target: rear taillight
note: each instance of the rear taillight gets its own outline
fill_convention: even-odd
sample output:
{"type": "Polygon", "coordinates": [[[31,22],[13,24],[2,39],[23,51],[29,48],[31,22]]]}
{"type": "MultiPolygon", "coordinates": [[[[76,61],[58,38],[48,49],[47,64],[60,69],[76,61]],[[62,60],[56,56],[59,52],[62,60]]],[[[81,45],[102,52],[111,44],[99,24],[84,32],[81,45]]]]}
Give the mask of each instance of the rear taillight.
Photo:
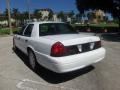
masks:
{"type": "Polygon", "coordinates": [[[67,50],[64,45],[60,42],[56,42],[55,45],[54,43],[51,49],[51,56],[59,57],[60,56],[64,56],[66,54],[67,50]]]}
{"type": "Polygon", "coordinates": [[[97,41],[95,44],[95,49],[99,48],[103,45],[101,45],[101,41],[97,41]]]}
{"type": "Polygon", "coordinates": [[[76,45],[70,46],[65,46],[60,42],[56,42],[56,43],[52,45],[51,52],[51,56],[56,57],[66,56],[71,55],[77,54],[89,51],[97,49],[101,47],[102,45],[101,46],[101,41],[96,41],[95,43],[91,43],[94,45],[90,46],[92,44],[89,43],[83,44],[82,43],[80,47],[76,45]]]}

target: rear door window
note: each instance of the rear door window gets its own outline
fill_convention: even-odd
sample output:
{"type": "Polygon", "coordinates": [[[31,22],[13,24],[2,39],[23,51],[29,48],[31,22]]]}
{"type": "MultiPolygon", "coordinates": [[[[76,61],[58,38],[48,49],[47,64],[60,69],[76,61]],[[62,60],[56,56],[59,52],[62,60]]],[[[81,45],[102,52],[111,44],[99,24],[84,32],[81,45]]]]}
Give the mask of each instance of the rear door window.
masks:
{"type": "Polygon", "coordinates": [[[33,28],[34,24],[29,24],[25,30],[24,35],[24,36],[31,37],[31,35],[33,28]]]}
{"type": "Polygon", "coordinates": [[[21,35],[23,35],[23,33],[25,29],[27,26],[28,25],[24,25],[21,29],[18,34],[21,35]]]}

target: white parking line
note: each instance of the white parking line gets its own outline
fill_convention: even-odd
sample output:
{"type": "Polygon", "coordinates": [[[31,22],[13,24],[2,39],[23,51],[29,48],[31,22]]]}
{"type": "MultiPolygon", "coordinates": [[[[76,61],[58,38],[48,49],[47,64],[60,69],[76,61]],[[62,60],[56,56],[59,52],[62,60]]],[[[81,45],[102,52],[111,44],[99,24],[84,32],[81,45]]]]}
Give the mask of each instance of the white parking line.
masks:
{"type": "Polygon", "coordinates": [[[25,82],[23,79],[22,81],[17,84],[16,87],[22,90],[38,90],[36,89],[25,86],[23,86],[25,82]]]}
{"type": "Polygon", "coordinates": [[[40,82],[27,79],[24,79],[16,85],[16,87],[22,90],[39,90],[37,88],[33,88],[26,86],[25,87],[25,83],[28,83],[26,82],[31,83],[41,85],[51,87],[60,88],[60,90],[64,89],[63,90],[65,89],[66,90],[66,89],[69,90],[79,90],[81,89],[70,88],[62,86],[55,85],[57,86],[53,85],[52,85],[40,82]]]}

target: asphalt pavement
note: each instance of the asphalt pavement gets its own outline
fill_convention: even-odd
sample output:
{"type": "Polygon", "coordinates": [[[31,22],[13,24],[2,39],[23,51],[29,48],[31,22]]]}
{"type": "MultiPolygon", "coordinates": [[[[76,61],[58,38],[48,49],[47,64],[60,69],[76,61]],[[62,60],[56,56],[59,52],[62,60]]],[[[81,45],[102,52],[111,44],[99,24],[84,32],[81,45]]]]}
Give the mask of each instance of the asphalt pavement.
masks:
{"type": "Polygon", "coordinates": [[[120,90],[120,42],[115,41],[102,41],[103,45],[107,51],[105,59],[100,62],[87,67],[83,69],[68,73],[64,74],[57,74],[50,71],[42,67],[39,68],[38,72],[34,72],[29,68],[28,59],[23,53],[18,50],[19,51],[15,52],[12,49],[12,36],[8,36],[10,37],[0,37],[0,90],[120,90]]]}

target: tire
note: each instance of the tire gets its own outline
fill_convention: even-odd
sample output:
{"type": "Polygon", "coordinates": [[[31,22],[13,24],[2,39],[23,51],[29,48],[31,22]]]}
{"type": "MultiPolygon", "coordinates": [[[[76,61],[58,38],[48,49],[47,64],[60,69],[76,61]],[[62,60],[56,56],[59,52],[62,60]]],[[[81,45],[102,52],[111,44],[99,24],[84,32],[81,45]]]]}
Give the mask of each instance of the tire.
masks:
{"type": "Polygon", "coordinates": [[[28,55],[30,67],[33,71],[37,71],[38,69],[38,63],[35,56],[34,52],[32,50],[28,50],[28,55]]]}
{"type": "Polygon", "coordinates": [[[13,50],[16,51],[17,49],[17,47],[16,47],[14,39],[13,40],[13,50]]]}

